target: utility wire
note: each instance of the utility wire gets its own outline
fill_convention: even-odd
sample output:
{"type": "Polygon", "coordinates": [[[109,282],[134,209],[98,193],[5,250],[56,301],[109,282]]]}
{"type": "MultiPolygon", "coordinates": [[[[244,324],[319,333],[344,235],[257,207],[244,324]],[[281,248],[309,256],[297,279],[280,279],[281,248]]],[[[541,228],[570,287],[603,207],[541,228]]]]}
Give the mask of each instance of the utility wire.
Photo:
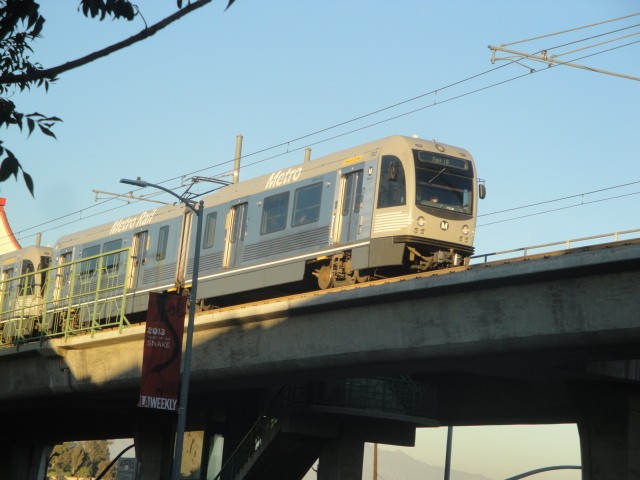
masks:
{"type": "Polygon", "coordinates": [[[633,28],[640,27],[640,24],[635,24],[633,25],[614,30],[589,37],[583,39],[577,40],[563,44],[547,48],[545,50],[549,51],[580,43],[597,38],[627,30],[633,28]]]}
{"type": "Polygon", "coordinates": [[[613,186],[573,195],[558,198],[525,205],[501,210],[484,214],[478,215],[478,218],[510,212],[534,207],[551,203],[583,197],[606,191],[612,190],[634,185],[640,184],[640,180],[632,182],[613,186]]]}
{"type": "Polygon", "coordinates": [[[503,47],[519,44],[550,37],[572,32],[605,24],[626,19],[629,18],[640,15],[640,13],[634,13],[625,16],[591,24],[562,31],[543,35],[527,39],[517,41],[500,45],[503,47]]]}
{"type": "Polygon", "coordinates": [[[476,227],[481,227],[527,218],[569,209],[603,202],[613,200],[624,198],[640,194],[640,192],[632,192],[634,193],[625,194],[617,196],[600,199],[562,207],[557,208],[534,213],[506,219],[476,225],[476,227]]]}
{"type": "MultiPolygon", "coordinates": [[[[469,81],[508,66],[508,63],[476,74],[431,91],[410,98],[359,116],[332,125],[298,137],[243,155],[243,159],[265,153],[291,144],[340,127],[417,100],[438,92],[469,81]]],[[[419,109],[401,114],[369,125],[292,149],[288,148],[286,152],[281,152],[245,165],[245,167],[253,166],[305,148],[329,141],[394,119],[414,113],[428,107],[424,107],[419,109]]],[[[86,211],[113,202],[116,198],[109,198],[87,207],[73,211],[56,218],[22,230],[14,233],[23,236],[28,232],[57,221],[71,217],[81,215],[86,211]]],[[[156,183],[161,185],[200,173],[232,163],[235,159],[231,159],[201,168],[186,174],[170,178],[156,183]]],[[[74,222],[68,222],[43,231],[50,231],[74,222]]],[[[108,210],[104,210],[99,213],[105,213],[123,207],[119,206],[108,210]]],[[[133,189],[137,191],[142,189],[133,189]]],[[[133,201],[129,203],[137,203],[133,201]]]]}
{"type": "MultiPolygon", "coordinates": [[[[441,104],[450,102],[524,77],[545,70],[532,70],[526,73],[438,101],[434,99],[433,103],[408,111],[341,133],[295,148],[291,149],[290,145],[297,142],[358,121],[438,93],[494,72],[517,62],[512,60],[511,62],[495,67],[427,92],[329,126],[283,142],[243,155],[243,159],[261,154],[279,148],[287,147],[287,150],[245,165],[246,167],[256,165],[285,155],[297,151],[332,140],[394,120],[441,104]]],[[[69,213],[15,233],[17,235],[22,235],[32,230],[69,217],[81,215],[86,211],[113,202],[114,198],[110,198],[90,206],[69,213]]],[[[631,15],[551,34],[511,43],[504,45],[510,45],[561,34],[623,19],[639,15],[639,12],[631,15]]],[[[182,179],[196,174],[232,163],[232,159],[202,168],[187,174],[165,180],[157,183],[162,184],[182,179]]],[[[615,47],[578,58],[571,61],[581,60],[640,42],[636,41],[621,46],[615,47]]],[[[89,216],[84,216],[83,219],[94,217],[123,207],[125,205],[121,205],[108,210],[104,210],[89,216]]],[[[50,228],[43,231],[50,231],[74,223],[77,219],[50,228]]],[[[558,65],[549,65],[547,70],[558,65]]],[[[577,42],[571,42],[566,45],[577,42]]]]}

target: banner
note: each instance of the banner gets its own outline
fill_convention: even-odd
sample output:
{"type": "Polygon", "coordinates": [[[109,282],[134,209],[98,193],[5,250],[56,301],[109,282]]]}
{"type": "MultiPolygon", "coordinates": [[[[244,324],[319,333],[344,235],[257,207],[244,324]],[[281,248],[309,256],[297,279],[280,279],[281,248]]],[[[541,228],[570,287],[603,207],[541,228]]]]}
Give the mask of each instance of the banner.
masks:
{"type": "Polygon", "coordinates": [[[164,293],[160,294],[151,292],[149,298],[145,332],[140,394],[138,405],[140,407],[176,411],[179,392],[182,345],[187,298],[181,295],[164,293]]]}

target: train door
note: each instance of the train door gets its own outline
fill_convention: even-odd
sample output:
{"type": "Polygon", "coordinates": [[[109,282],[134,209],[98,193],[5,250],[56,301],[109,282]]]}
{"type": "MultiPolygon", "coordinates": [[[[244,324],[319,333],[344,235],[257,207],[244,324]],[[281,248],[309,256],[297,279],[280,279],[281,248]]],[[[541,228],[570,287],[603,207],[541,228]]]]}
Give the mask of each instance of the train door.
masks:
{"type": "Polygon", "coordinates": [[[71,278],[71,266],[67,264],[71,261],[72,256],[72,252],[71,251],[60,254],[56,276],[53,297],[53,301],[55,304],[65,296],[69,294],[69,286],[71,278]]]}
{"type": "Polygon", "coordinates": [[[337,205],[333,236],[334,243],[344,243],[356,240],[360,221],[360,211],[362,203],[363,170],[356,170],[343,175],[341,179],[340,193],[337,205]]]}
{"type": "Polygon", "coordinates": [[[248,203],[243,203],[231,207],[226,220],[226,239],[223,266],[225,268],[229,268],[237,265],[241,262],[244,245],[244,238],[246,230],[247,218],[247,211],[248,203]]]}
{"type": "Polygon", "coordinates": [[[140,273],[144,265],[145,259],[145,254],[147,247],[148,235],[148,231],[142,231],[134,235],[132,245],[132,263],[129,281],[128,290],[135,290],[138,285],[139,285],[140,273]]]}
{"type": "Polygon", "coordinates": [[[189,263],[189,255],[193,254],[189,248],[191,241],[192,224],[194,215],[189,209],[185,209],[182,222],[181,221],[180,244],[178,250],[177,267],[175,283],[179,287],[183,287],[186,283],[186,278],[189,273],[192,277],[193,266],[193,262],[195,255],[191,257],[191,262],[189,263]],[[191,268],[189,272],[188,265],[190,264],[191,268]]]}

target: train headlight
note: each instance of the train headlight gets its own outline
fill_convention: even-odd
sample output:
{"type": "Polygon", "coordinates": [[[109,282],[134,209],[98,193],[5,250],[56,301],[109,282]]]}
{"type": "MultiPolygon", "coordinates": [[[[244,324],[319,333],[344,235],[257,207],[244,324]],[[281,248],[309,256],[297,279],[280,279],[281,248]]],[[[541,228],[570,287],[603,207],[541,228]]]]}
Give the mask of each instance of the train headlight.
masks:
{"type": "Polygon", "coordinates": [[[425,218],[421,216],[417,218],[417,223],[419,227],[424,227],[425,223],[425,218]]]}
{"type": "Polygon", "coordinates": [[[468,225],[464,225],[462,228],[462,231],[463,235],[468,235],[469,231],[469,229],[468,225]]]}

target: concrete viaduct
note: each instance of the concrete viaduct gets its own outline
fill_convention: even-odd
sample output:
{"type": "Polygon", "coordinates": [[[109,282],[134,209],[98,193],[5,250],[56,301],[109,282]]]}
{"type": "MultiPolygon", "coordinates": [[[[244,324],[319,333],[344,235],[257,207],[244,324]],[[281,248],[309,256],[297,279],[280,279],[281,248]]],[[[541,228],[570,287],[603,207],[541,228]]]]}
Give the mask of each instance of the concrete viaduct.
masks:
{"type": "MultiPolygon", "coordinates": [[[[584,479],[595,480],[640,479],[640,241],[635,240],[485,264],[407,279],[389,280],[197,314],[187,429],[202,433],[191,452],[199,475],[188,478],[212,478],[220,463],[249,441],[251,445],[236,473],[221,478],[300,479],[313,461],[320,457],[319,480],[361,480],[363,441],[411,445],[418,426],[572,422],[579,425],[584,479]]],[[[51,444],[72,439],[135,438],[141,480],[168,479],[176,414],[136,407],[141,368],[144,325],[134,325],[124,330],[35,343],[0,351],[0,414],[3,432],[0,451],[0,479],[41,480],[51,444]]]]}

